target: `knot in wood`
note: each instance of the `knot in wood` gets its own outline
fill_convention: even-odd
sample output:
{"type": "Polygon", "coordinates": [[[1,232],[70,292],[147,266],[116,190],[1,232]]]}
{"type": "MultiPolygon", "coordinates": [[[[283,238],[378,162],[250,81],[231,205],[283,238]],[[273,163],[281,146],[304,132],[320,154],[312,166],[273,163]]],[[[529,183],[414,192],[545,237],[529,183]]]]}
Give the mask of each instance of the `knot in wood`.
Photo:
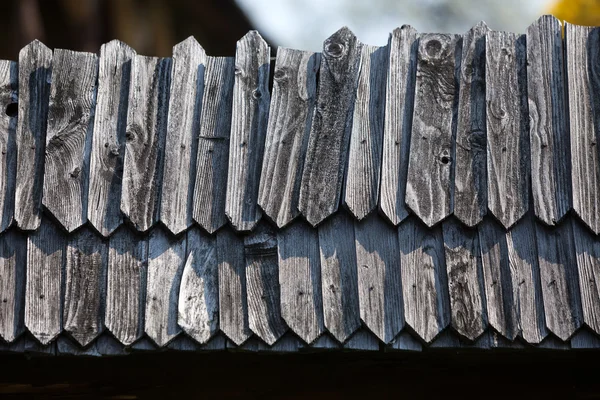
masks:
{"type": "Polygon", "coordinates": [[[80,174],[81,170],[79,167],[76,167],[70,174],[71,177],[74,178],[78,178],[80,174]]]}
{"type": "Polygon", "coordinates": [[[109,147],[109,155],[115,157],[119,156],[119,146],[114,144],[109,147]]]}
{"type": "Polygon", "coordinates": [[[438,56],[442,49],[442,45],[439,40],[435,39],[433,39],[428,41],[425,45],[425,49],[426,53],[429,57],[434,57],[438,56]]]}
{"type": "Polygon", "coordinates": [[[261,98],[262,97],[262,93],[259,89],[255,89],[252,93],[252,95],[253,99],[257,100],[261,98]]]}
{"type": "Polygon", "coordinates": [[[334,58],[339,58],[343,56],[345,48],[344,44],[337,42],[334,41],[326,43],[325,47],[325,51],[326,55],[327,55],[334,58]]]}
{"type": "Polygon", "coordinates": [[[279,82],[283,82],[287,80],[287,72],[286,68],[282,67],[277,69],[274,74],[274,79],[279,82]]]}

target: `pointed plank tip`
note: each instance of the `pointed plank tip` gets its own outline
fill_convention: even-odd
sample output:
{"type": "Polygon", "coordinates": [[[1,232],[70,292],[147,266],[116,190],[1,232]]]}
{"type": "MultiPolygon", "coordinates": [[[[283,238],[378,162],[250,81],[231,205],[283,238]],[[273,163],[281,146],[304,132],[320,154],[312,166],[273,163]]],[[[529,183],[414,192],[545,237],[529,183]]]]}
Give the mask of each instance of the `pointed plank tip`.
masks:
{"type": "Polygon", "coordinates": [[[174,54],[184,49],[190,48],[195,49],[200,52],[205,53],[205,51],[203,47],[196,39],[193,35],[190,35],[189,37],[173,46],[173,52],[174,54]]]}
{"type": "Polygon", "coordinates": [[[267,43],[257,30],[249,30],[243,37],[238,40],[238,44],[242,42],[257,41],[258,43],[262,43],[264,46],[268,47],[267,43]]]}

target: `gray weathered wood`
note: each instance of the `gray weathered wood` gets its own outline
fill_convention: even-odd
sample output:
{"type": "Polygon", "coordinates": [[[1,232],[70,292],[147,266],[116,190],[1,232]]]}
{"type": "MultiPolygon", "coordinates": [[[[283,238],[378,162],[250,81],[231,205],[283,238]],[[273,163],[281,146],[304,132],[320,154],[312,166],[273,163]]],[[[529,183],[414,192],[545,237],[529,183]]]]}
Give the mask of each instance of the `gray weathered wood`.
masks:
{"type": "Polygon", "coordinates": [[[146,301],[146,297],[148,254],[148,243],[147,239],[137,236],[126,227],[122,227],[111,235],[109,243],[108,259],[106,305],[105,322],[106,327],[123,345],[130,346],[144,334],[144,317],[146,301]]]}
{"type": "Polygon", "coordinates": [[[572,337],[570,341],[571,347],[574,349],[595,349],[600,348],[600,338],[595,334],[585,328],[582,328],[575,333],[572,337]]]}
{"type": "Polygon", "coordinates": [[[338,212],[318,227],[320,254],[322,290],[325,328],[341,343],[345,342],[361,325],[360,314],[356,252],[353,219],[345,212],[338,212]]]}
{"type": "Polygon", "coordinates": [[[50,95],[46,141],[43,198],[43,205],[67,231],[71,232],[87,222],[89,157],[96,96],[96,82],[98,74],[98,57],[94,54],[58,49],[54,51],[51,91],[50,95]]]}
{"type": "Polygon", "coordinates": [[[298,208],[310,224],[315,226],[338,209],[345,170],[347,162],[347,156],[351,127],[352,113],[355,97],[362,45],[348,28],[344,27],[325,40],[320,69],[317,103],[309,140],[302,178],[298,208]]]}
{"type": "Polygon", "coordinates": [[[179,234],[188,228],[192,222],[192,205],[196,172],[195,169],[197,152],[198,138],[204,80],[204,72],[206,55],[204,50],[191,35],[189,38],[173,47],[173,64],[165,150],[163,176],[161,195],[160,220],[174,234],[179,234]]]}
{"type": "Polygon", "coordinates": [[[59,355],[84,356],[91,357],[100,357],[101,355],[97,350],[95,342],[84,348],[67,336],[65,335],[60,335],[56,341],[56,354],[59,355]]]}
{"type": "Polygon", "coordinates": [[[393,350],[414,351],[422,351],[422,346],[420,341],[415,338],[409,333],[407,331],[403,331],[389,345],[389,349],[393,350]]]}
{"type": "Polygon", "coordinates": [[[124,165],[121,202],[120,206],[121,210],[138,231],[146,231],[158,220],[162,179],[163,157],[167,123],[171,67],[171,58],[158,58],[135,55],[132,60],[130,87],[128,106],[124,165]]]}
{"type": "Polygon", "coordinates": [[[4,110],[0,114],[0,232],[4,231],[12,224],[13,220],[15,204],[16,148],[17,109],[11,110],[12,107],[17,107],[18,93],[18,64],[15,62],[2,60],[0,63],[0,110],[4,110]]]}
{"type": "Polygon", "coordinates": [[[462,54],[460,73],[460,85],[458,107],[455,157],[454,214],[460,221],[471,227],[476,226],[487,212],[486,124],[485,81],[485,34],[490,30],[484,22],[481,22],[463,35],[462,54]]]}
{"type": "Polygon", "coordinates": [[[103,236],[108,236],[122,224],[122,216],[119,205],[121,196],[121,188],[123,172],[123,158],[125,139],[130,82],[131,66],[131,60],[136,54],[134,50],[120,41],[115,40],[103,45],[100,50],[97,99],[95,111],[90,160],[89,182],[87,215],[90,222],[103,236]]]}
{"type": "Polygon", "coordinates": [[[353,335],[348,340],[344,345],[344,349],[350,350],[373,351],[379,351],[380,343],[376,336],[371,333],[366,329],[360,329],[353,335]]]}
{"type": "Polygon", "coordinates": [[[425,342],[430,343],[450,322],[450,309],[444,253],[442,232],[441,228],[427,229],[416,219],[410,217],[399,226],[398,233],[400,248],[400,262],[402,274],[402,289],[404,304],[404,314],[406,322],[425,342]]]}
{"type": "Polygon", "coordinates": [[[298,352],[302,348],[306,346],[292,333],[287,333],[279,339],[276,343],[271,346],[259,342],[258,351],[272,352],[279,353],[287,353],[298,352]]]}
{"type": "Polygon", "coordinates": [[[569,142],[569,133],[567,129],[565,84],[563,70],[564,65],[562,41],[562,27],[560,21],[551,15],[541,17],[527,29],[527,86],[530,128],[531,152],[531,179],[534,208],[536,216],[548,225],[554,225],[564,217],[571,207],[571,180],[569,142]]]}
{"type": "Polygon", "coordinates": [[[583,320],[584,323],[597,333],[600,334],[600,241],[574,219],[573,218],[572,223],[574,238],[577,261],[579,282],[581,297],[583,320]]]}
{"type": "Polygon", "coordinates": [[[27,237],[14,229],[5,232],[0,235],[0,338],[7,342],[11,343],[24,332],[24,318],[25,294],[27,255],[27,237]]]}
{"type": "Polygon", "coordinates": [[[281,229],[299,215],[298,207],[299,195],[305,156],[312,122],[316,96],[316,77],[320,61],[320,54],[316,53],[289,49],[280,47],[278,51],[274,74],[273,93],[271,102],[259,192],[259,204],[267,215],[281,229]]]}
{"type": "Polygon", "coordinates": [[[360,308],[360,317],[369,330],[385,343],[391,342],[404,326],[404,318],[398,238],[396,230],[374,213],[361,222],[355,222],[356,261],[358,280],[358,293],[360,308]]]}
{"type": "Polygon", "coordinates": [[[310,349],[315,349],[320,351],[324,351],[339,350],[342,346],[334,339],[328,334],[324,333],[312,343],[310,345],[310,349]]]}
{"type": "Polygon", "coordinates": [[[525,36],[506,32],[488,31],[486,35],[486,101],[487,139],[488,207],[491,213],[507,228],[511,227],[527,212],[529,204],[530,154],[527,108],[525,36]]]}
{"type": "Polygon", "coordinates": [[[218,264],[216,250],[216,239],[204,233],[199,228],[192,228],[187,233],[187,258],[183,272],[179,294],[178,311],[178,323],[186,333],[198,342],[205,345],[218,330],[219,314],[219,307],[218,264]]]}
{"type": "Polygon", "coordinates": [[[324,323],[319,246],[317,231],[313,229],[306,223],[302,221],[298,221],[277,233],[279,265],[279,278],[281,294],[281,307],[282,317],[290,328],[303,340],[309,344],[315,341],[324,331],[324,323]]]}
{"type": "Polygon", "coordinates": [[[48,107],[52,58],[52,51],[36,39],[19,52],[19,93],[18,120],[16,140],[16,154],[17,160],[16,173],[15,210],[14,217],[19,228],[26,230],[34,230],[38,228],[41,222],[41,210],[43,186],[44,156],[45,150],[48,107]]]}
{"type": "Polygon", "coordinates": [[[237,42],[235,67],[236,69],[233,96],[233,106],[231,127],[230,152],[227,186],[226,205],[226,213],[234,228],[241,231],[252,230],[261,217],[261,212],[257,205],[260,178],[269,109],[270,95],[268,87],[270,62],[270,48],[257,31],[251,31],[237,42]]]}

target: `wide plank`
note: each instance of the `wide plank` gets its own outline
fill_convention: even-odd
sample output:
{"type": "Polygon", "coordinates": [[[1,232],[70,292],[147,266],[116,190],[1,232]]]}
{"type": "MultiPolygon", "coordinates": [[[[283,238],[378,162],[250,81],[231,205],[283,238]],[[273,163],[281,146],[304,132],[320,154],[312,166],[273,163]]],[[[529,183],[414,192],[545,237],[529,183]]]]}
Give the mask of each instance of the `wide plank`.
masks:
{"type": "Polygon", "coordinates": [[[589,327],[600,335],[600,241],[577,221],[573,219],[572,224],[577,261],[578,273],[582,307],[583,318],[583,322],[589,327]]]}
{"type": "Polygon", "coordinates": [[[0,338],[6,342],[11,343],[21,335],[24,331],[25,292],[27,260],[27,237],[19,232],[15,228],[0,234],[0,338]]]}
{"type": "Polygon", "coordinates": [[[0,60],[0,110],[4,110],[0,115],[0,232],[4,231],[12,224],[13,220],[15,204],[16,154],[16,137],[18,106],[18,63],[11,61],[0,60]]]}

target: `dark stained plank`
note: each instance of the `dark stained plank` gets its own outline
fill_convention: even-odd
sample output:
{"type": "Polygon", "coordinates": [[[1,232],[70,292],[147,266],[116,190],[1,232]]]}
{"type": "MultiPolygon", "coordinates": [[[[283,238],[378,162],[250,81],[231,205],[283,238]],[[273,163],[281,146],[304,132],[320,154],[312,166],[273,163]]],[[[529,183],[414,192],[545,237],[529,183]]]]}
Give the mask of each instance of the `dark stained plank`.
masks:
{"type": "Polygon", "coordinates": [[[125,347],[116,339],[108,332],[104,332],[95,342],[94,345],[96,349],[100,355],[105,356],[123,356],[128,354],[125,347]]]}
{"type": "Polygon", "coordinates": [[[123,226],[112,234],[109,241],[108,259],[106,305],[105,320],[106,327],[123,345],[130,346],[144,334],[144,317],[146,301],[148,254],[148,243],[147,239],[137,236],[127,228],[123,226]]]}
{"type": "Polygon", "coordinates": [[[258,349],[259,352],[264,352],[287,353],[298,352],[302,348],[306,346],[292,333],[287,333],[280,339],[277,342],[271,346],[259,342],[258,349]]]}
{"type": "Polygon", "coordinates": [[[0,235],[0,337],[6,342],[11,343],[24,332],[25,289],[26,281],[27,253],[27,237],[14,229],[5,232],[0,235]]]}
{"type": "Polygon", "coordinates": [[[460,84],[458,108],[455,156],[454,215],[462,222],[468,226],[473,227],[479,223],[487,212],[487,188],[486,133],[485,70],[486,55],[485,34],[490,30],[484,22],[481,22],[463,35],[462,55],[459,86],[460,84]]]}
{"type": "Polygon", "coordinates": [[[179,234],[188,228],[192,222],[192,205],[196,172],[195,169],[198,140],[197,136],[199,128],[204,79],[204,72],[206,55],[204,50],[191,35],[184,41],[173,47],[173,65],[169,108],[164,161],[163,184],[161,195],[160,219],[167,228],[174,234],[179,234]]]}
{"type": "Polygon", "coordinates": [[[286,225],[299,215],[298,204],[301,179],[314,110],[316,97],[316,77],[320,62],[320,54],[278,47],[274,75],[273,92],[271,101],[259,192],[259,204],[267,216],[281,228],[286,225]]]}
{"type": "Polygon", "coordinates": [[[355,223],[355,234],[356,260],[358,280],[358,293],[361,319],[369,330],[375,334],[382,342],[389,343],[393,340],[404,326],[404,311],[403,307],[400,262],[398,240],[396,229],[392,227],[374,213],[362,221],[355,223]]]}
{"type": "Polygon", "coordinates": [[[348,28],[344,27],[325,40],[321,59],[317,103],[309,140],[302,178],[298,208],[310,224],[315,226],[338,209],[346,165],[351,126],[353,105],[355,99],[362,45],[348,28]]]}
{"type": "Polygon", "coordinates": [[[0,232],[4,231],[12,224],[13,220],[15,205],[16,154],[16,137],[18,105],[18,63],[11,61],[6,61],[2,60],[0,63],[0,110],[4,110],[0,115],[0,232]]]}
{"type": "Polygon", "coordinates": [[[314,342],[324,331],[324,323],[319,246],[317,231],[313,229],[306,223],[302,221],[298,221],[277,233],[279,265],[279,278],[281,298],[281,310],[283,318],[292,331],[308,344],[314,342]]]}
{"type": "Polygon", "coordinates": [[[454,135],[456,115],[456,106],[458,98],[457,61],[461,51],[460,43],[461,35],[424,34],[420,36],[418,46],[414,114],[411,137],[406,193],[406,204],[429,228],[452,213],[452,202],[454,159],[454,135]]]}
{"type": "Polygon", "coordinates": [[[338,212],[318,227],[320,253],[322,290],[325,327],[340,343],[344,342],[361,326],[355,241],[353,219],[345,212],[338,212]]]}
{"type": "Polygon", "coordinates": [[[571,188],[569,140],[569,133],[567,129],[565,84],[563,70],[564,65],[563,54],[561,21],[550,15],[544,15],[528,27],[527,34],[527,86],[531,142],[531,175],[532,193],[535,213],[538,218],[548,225],[554,225],[564,217],[571,207],[571,188]]]}
{"type": "Polygon", "coordinates": [[[319,351],[324,351],[339,350],[342,346],[334,339],[328,334],[324,333],[312,343],[310,345],[310,349],[316,349],[319,351]]]}
{"type": "Polygon", "coordinates": [[[389,67],[387,81],[383,145],[380,193],[380,208],[383,213],[395,226],[408,216],[405,200],[413,113],[417,63],[417,33],[415,29],[406,25],[393,31],[389,40],[389,67]]]}
{"type": "Polygon", "coordinates": [[[126,131],[126,139],[121,201],[120,206],[122,212],[138,231],[146,231],[158,220],[162,177],[163,157],[165,142],[169,96],[171,67],[171,58],[156,58],[137,55],[132,58],[131,76],[126,131]]]}
{"type": "Polygon", "coordinates": [[[119,205],[121,197],[121,189],[123,170],[123,162],[129,93],[130,85],[131,61],[136,53],[132,48],[116,39],[101,46],[100,52],[98,80],[98,89],[91,148],[87,215],[90,222],[103,236],[108,236],[122,224],[122,216],[119,205]]]}
{"type": "Polygon", "coordinates": [[[181,281],[178,306],[178,323],[186,333],[199,343],[205,344],[217,333],[219,320],[218,265],[216,250],[216,239],[203,232],[198,228],[192,228],[187,233],[187,257],[181,281]]]}
{"type": "Polygon", "coordinates": [[[442,232],[441,228],[427,229],[413,217],[403,222],[398,229],[398,236],[400,248],[400,260],[402,280],[402,289],[404,304],[404,316],[407,324],[427,343],[431,342],[450,322],[450,309],[442,232]]]}
{"type": "Polygon", "coordinates": [[[389,52],[389,46],[383,47],[364,45],[361,51],[361,62],[353,117],[344,194],[345,203],[352,214],[359,220],[364,218],[377,207],[379,192],[383,139],[384,119],[389,52]]]}
{"type": "Polygon", "coordinates": [[[19,52],[19,93],[18,120],[16,140],[17,160],[16,174],[15,207],[14,217],[19,228],[26,230],[34,230],[38,228],[41,222],[41,210],[43,186],[44,156],[45,151],[48,107],[52,58],[52,51],[36,39],[19,52]]]}
{"type": "Polygon", "coordinates": [[[420,341],[412,336],[412,335],[405,330],[400,333],[391,343],[389,347],[390,350],[413,351],[422,351],[422,345],[420,341]]]}
{"type": "Polygon", "coordinates": [[[89,357],[99,357],[102,355],[98,352],[95,342],[84,348],[67,336],[63,334],[58,337],[56,341],[56,355],[84,356],[89,357]]]}
{"type": "Polygon", "coordinates": [[[58,49],[54,53],[51,90],[50,94],[46,140],[43,198],[43,205],[67,231],[71,232],[87,222],[89,157],[96,95],[96,82],[98,74],[98,58],[95,54],[58,49]]]}
{"type": "Polygon", "coordinates": [[[589,330],[584,327],[576,332],[572,337],[570,341],[571,347],[574,349],[595,349],[600,348],[600,338],[589,330]]]}
{"type": "Polygon", "coordinates": [[[204,93],[202,99],[201,111],[193,202],[193,219],[208,232],[213,233],[227,222],[225,207],[229,147],[235,66],[235,61],[233,57],[206,57],[206,66],[204,74],[204,93]]]}
{"type": "Polygon", "coordinates": [[[578,222],[573,217],[572,224],[577,261],[579,284],[581,297],[583,320],[585,324],[600,335],[600,241],[578,222]]]}
{"type": "Polygon", "coordinates": [[[506,32],[488,31],[486,35],[486,101],[487,139],[488,207],[490,211],[501,223],[506,228],[512,227],[527,211],[529,205],[530,153],[527,109],[525,36],[506,32]]]}
{"type": "Polygon", "coordinates": [[[261,212],[257,205],[261,168],[263,157],[269,109],[270,95],[268,87],[270,62],[270,48],[257,31],[251,31],[238,41],[236,48],[235,75],[231,128],[230,149],[226,201],[226,213],[234,228],[240,231],[251,231],[261,217],[261,212]]]}
{"type": "Polygon", "coordinates": [[[348,340],[344,345],[344,349],[349,350],[372,351],[379,351],[380,343],[376,336],[371,333],[366,329],[360,329],[351,337],[348,340]]]}

